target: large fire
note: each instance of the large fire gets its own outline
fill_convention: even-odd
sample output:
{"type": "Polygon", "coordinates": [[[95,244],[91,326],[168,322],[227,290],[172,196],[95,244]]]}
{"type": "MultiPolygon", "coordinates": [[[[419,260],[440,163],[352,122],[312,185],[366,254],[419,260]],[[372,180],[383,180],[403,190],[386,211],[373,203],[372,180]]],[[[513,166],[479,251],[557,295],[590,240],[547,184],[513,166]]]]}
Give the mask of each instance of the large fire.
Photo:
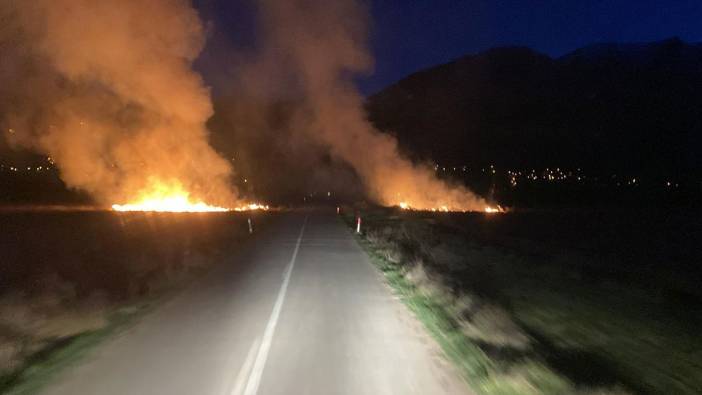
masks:
{"type": "MultiPolygon", "coordinates": [[[[452,207],[445,205],[441,205],[434,207],[426,208],[419,208],[414,206],[407,202],[403,201],[397,204],[401,209],[406,210],[421,211],[444,212],[466,212],[472,210],[466,210],[452,207]]],[[[495,213],[501,213],[505,212],[505,209],[498,205],[492,206],[487,205],[483,208],[482,212],[490,214],[495,213]]]]}
{"type": "Polygon", "coordinates": [[[145,198],[135,203],[125,204],[113,204],[112,209],[116,211],[140,211],[163,212],[218,212],[231,211],[227,208],[209,205],[203,202],[191,202],[187,195],[174,195],[161,198],[145,198]]]}
{"type": "Polygon", "coordinates": [[[122,212],[129,211],[160,212],[216,212],[237,211],[260,210],[268,210],[269,206],[257,203],[243,204],[236,207],[222,207],[208,204],[201,200],[192,198],[189,192],[184,189],[181,183],[177,182],[168,183],[158,182],[153,184],[150,188],[143,190],[133,202],[124,204],[114,204],[111,206],[113,210],[122,212]]]}
{"type": "Polygon", "coordinates": [[[247,204],[241,205],[232,209],[235,211],[245,211],[264,210],[269,210],[269,206],[258,203],[251,203],[247,204]]]}

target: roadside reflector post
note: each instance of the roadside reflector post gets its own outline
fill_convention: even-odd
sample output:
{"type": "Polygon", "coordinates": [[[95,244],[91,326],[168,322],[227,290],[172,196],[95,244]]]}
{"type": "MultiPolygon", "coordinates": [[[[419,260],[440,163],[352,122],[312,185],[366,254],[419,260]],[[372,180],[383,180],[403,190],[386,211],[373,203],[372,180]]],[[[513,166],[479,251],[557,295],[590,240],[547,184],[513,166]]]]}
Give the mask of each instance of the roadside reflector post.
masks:
{"type": "Polygon", "coordinates": [[[357,218],[357,222],[356,233],[361,233],[361,219],[360,214],[357,218]]]}
{"type": "Polygon", "coordinates": [[[340,208],[338,205],[336,211],[337,211],[337,215],[340,214],[340,208]]]}
{"type": "Polygon", "coordinates": [[[252,234],[253,232],[253,227],[251,218],[248,218],[248,223],[249,233],[252,234]]]}

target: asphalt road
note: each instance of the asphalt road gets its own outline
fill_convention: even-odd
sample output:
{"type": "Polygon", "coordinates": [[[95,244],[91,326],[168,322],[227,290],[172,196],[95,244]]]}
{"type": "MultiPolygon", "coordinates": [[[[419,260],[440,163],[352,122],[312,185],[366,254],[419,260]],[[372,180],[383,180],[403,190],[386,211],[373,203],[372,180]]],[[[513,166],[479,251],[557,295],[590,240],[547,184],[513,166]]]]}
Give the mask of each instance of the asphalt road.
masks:
{"type": "Polygon", "coordinates": [[[182,394],[205,395],[300,394],[459,394],[468,392],[467,387],[441,355],[438,347],[407,309],[392,294],[348,230],[332,212],[308,211],[288,214],[244,246],[223,265],[181,294],[146,317],[137,325],[97,348],[77,366],[60,374],[42,393],[52,395],[109,394],[182,394]]]}

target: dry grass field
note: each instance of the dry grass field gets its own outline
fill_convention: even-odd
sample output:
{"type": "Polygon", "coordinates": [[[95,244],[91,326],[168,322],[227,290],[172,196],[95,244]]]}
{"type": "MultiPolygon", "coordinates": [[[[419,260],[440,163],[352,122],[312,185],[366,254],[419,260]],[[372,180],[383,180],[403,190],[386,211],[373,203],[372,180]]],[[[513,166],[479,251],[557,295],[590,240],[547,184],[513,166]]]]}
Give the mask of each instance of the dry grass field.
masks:
{"type": "Polygon", "coordinates": [[[696,394],[702,386],[702,293],[699,289],[702,231],[697,214],[689,210],[622,210],[524,211],[497,215],[406,212],[392,209],[365,208],[360,210],[346,209],[346,220],[353,225],[354,210],[363,216],[363,231],[359,240],[401,296],[423,321],[480,394],[696,394]]]}
{"type": "Polygon", "coordinates": [[[62,352],[67,359],[74,353],[70,349],[84,348],[144,311],[160,297],[185,285],[199,274],[225,259],[227,253],[235,250],[237,245],[249,237],[247,219],[251,215],[257,228],[265,225],[273,215],[265,213],[117,213],[102,211],[51,212],[45,211],[7,211],[0,214],[0,392],[28,380],[28,372],[62,352]]]}

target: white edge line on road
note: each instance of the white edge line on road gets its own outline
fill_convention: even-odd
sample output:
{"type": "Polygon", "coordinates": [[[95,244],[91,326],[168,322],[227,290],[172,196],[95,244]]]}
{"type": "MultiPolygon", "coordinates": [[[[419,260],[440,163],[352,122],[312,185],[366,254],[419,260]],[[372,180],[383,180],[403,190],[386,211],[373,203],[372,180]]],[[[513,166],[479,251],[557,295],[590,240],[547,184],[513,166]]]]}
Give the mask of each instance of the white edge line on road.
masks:
{"type": "Polygon", "coordinates": [[[231,395],[241,395],[249,373],[254,362],[255,355],[260,343],[260,338],[257,337],[251,346],[244,363],[241,368],[237,376],[234,389],[230,392],[226,392],[231,395]]]}
{"type": "Polygon", "coordinates": [[[256,395],[258,390],[269,352],[274,334],[284,301],[292,272],[303,236],[308,217],[305,217],[293,254],[287,268],[283,281],[262,339],[261,344],[259,349],[243,395],[256,395]]]}

